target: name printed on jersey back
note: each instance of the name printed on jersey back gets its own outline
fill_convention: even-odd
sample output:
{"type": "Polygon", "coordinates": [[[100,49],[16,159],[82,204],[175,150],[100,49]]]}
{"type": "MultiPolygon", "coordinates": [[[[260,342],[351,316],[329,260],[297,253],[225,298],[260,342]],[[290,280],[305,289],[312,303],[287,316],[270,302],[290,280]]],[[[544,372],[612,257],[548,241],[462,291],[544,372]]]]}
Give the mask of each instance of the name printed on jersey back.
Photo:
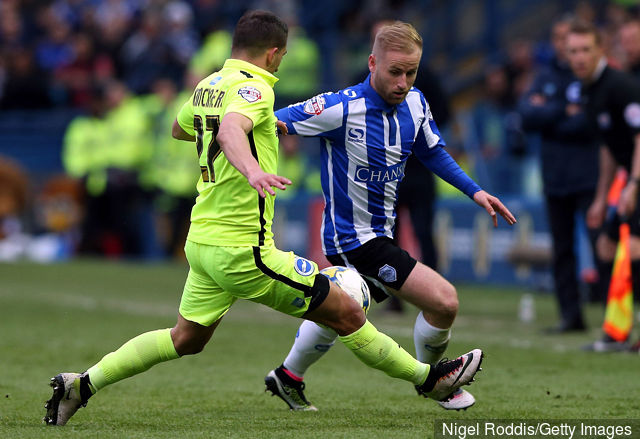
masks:
{"type": "Polygon", "coordinates": [[[193,100],[193,105],[207,108],[220,108],[222,105],[222,101],[226,91],[206,87],[202,87],[195,90],[193,100]]]}

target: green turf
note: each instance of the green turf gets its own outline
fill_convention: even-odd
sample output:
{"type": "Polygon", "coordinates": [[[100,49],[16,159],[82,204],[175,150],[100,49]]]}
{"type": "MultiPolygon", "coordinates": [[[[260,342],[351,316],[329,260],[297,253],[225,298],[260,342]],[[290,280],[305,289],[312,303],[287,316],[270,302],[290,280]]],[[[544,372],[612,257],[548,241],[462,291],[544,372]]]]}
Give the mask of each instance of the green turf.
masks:
{"type": "MultiPolygon", "coordinates": [[[[432,438],[434,419],[532,419],[640,418],[640,356],[629,354],[595,354],[580,351],[580,346],[598,337],[603,310],[594,306],[587,310],[591,333],[567,336],[544,336],[539,330],[555,322],[555,309],[550,295],[535,295],[537,320],[527,325],[516,320],[520,291],[482,287],[459,286],[460,311],[448,353],[453,356],[478,346],[485,350],[484,370],[471,388],[478,404],[466,412],[446,412],[431,401],[418,398],[410,384],[392,379],[364,366],[343,346],[338,345],[306,375],[307,395],[319,408],[318,413],[294,413],[286,410],[283,402],[264,393],[263,376],[283,359],[294,337],[298,321],[256,304],[240,302],[233,307],[202,354],[156,366],[146,373],[102,390],[63,429],[43,426],[43,402],[50,397],[49,378],[60,371],[85,371],[105,354],[141,332],[173,325],[187,266],[124,264],[101,261],[83,261],[47,266],[24,264],[0,265],[0,438],[77,437],[175,438],[192,437],[243,438],[432,438]]],[[[412,352],[413,308],[401,316],[386,316],[378,305],[370,312],[372,322],[412,352]]]]}

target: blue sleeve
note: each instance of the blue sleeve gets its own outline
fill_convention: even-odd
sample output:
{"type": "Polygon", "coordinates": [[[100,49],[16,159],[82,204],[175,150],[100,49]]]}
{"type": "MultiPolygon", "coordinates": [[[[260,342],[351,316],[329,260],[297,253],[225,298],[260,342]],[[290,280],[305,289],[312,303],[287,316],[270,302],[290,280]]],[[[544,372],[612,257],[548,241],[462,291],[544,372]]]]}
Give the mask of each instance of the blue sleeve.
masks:
{"type": "Polygon", "coordinates": [[[442,179],[458,189],[472,199],[474,194],[482,189],[464,172],[451,156],[447,153],[443,147],[436,146],[425,150],[421,149],[416,151],[416,155],[421,162],[429,169],[442,179]]]}
{"type": "Polygon", "coordinates": [[[329,137],[330,133],[334,132],[342,126],[343,118],[344,105],[340,95],[332,93],[326,93],[311,98],[306,101],[291,105],[285,108],[280,109],[274,113],[278,119],[286,123],[290,134],[297,134],[310,137],[317,136],[329,137]]]}
{"type": "Polygon", "coordinates": [[[291,119],[289,115],[289,107],[285,107],[275,111],[275,115],[278,120],[283,122],[287,125],[288,133],[291,134],[296,134],[295,129],[292,124],[291,119]]]}

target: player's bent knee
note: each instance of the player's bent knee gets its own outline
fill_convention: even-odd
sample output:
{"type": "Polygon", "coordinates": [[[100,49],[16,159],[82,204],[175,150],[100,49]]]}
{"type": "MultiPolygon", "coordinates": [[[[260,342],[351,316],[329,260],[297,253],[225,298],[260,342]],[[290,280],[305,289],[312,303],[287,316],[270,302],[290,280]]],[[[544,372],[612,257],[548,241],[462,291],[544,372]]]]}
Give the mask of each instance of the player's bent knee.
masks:
{"type": "Polygon", "coordinates": [[[175,349],[179,356],[192,355],[202,352],[207,342],[196,337],[186,337],[182,336],[177,338],[173,340],[175,349]]]}
{"type": "Polygon", "coordinates": [[[449,283],[447,283],[440,292],[436,312],[443,318],[449,320],[453,320],[457,314],[459,303],[458,299],[457,292],[454,286],[449,283]]]}
{"type": "Polygon", "coordinates": [[[190,355],[200,353],[204,348],[208,342],[219,321],[208,327],[198,325],[192,322],[188,322],[183,319],[181,319],[171,331],[171,336],[175,349],[179,356],[190,355]]]}
{"type": "Polygon", "coordinates": [[[353,333],[364,325],[366,320],[366,316],[363,310],[357,302],[349,297],[344,301],[344,305],[336,316],[336,318],[331,326],[340,335],[345,335],[353,333]]]}

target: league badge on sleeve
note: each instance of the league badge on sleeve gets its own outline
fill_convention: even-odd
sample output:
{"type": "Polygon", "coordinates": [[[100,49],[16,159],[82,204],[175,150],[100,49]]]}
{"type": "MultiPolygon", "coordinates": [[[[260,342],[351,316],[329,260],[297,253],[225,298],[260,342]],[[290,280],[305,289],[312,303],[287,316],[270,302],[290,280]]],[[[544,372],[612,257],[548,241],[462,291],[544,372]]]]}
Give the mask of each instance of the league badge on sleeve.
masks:
{"type": "Polygon", "coordinates": [[[257,88],[250,86],[245,86],[247,87],[243,87],[238,90],[238,94],[242,96],[245,100],[251,103],[255,102],[261,99],[261,93],[257,88]]]}
{"type": "Polygon", "coordinates": [[[303,109],[305,113],[313,115],[318,115],[322,113],[325,107],[326,103],[325,98],[321,96],[315,96],[305,102],[303,109]]]}

